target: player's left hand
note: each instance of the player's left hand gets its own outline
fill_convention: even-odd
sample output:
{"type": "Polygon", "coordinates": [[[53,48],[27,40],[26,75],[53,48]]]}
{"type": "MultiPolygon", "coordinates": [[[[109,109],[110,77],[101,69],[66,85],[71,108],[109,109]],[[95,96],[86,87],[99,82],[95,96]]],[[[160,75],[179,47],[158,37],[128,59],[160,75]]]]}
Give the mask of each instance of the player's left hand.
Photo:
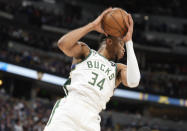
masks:
{"type": "Polygon", "coordinates": [[[93,30],[97,31],[98,32],[106,35],[107,37],[107,33],[105,33],[101,25],[101,22],[103,18],[103,16],[112,10],[112,7],[111,7],[107,9],[102,12],[101,15],[100,15],[92,22],[91,23],[93,26],[93,30]]]}
{"type": "Polygon", "coordinates": [[[128,41],[132,40],[133,28],[134,24],[131,14],[128,14],[128,19],[125,19],[125,20],[128,30],[127,34],[123,37],[123,41],[126,43],[128,41]]]}

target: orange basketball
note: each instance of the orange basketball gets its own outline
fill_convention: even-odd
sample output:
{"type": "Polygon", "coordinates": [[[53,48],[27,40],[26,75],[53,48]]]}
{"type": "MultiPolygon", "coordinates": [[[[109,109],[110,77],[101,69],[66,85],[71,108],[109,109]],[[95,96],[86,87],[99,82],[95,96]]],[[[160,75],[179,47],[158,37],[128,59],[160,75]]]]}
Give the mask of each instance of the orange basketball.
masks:
{"type": "Polygon", "coordinates": [[[127,28],[125,20],[128,20],[128,15],[126,11],[120,8],[113,8],[111,11],[104,15],[103,19],[102,20],[102,27],[107,34],[113,36],[117,37],[121,37],[125,36],[128,30],[128,28],[127,28]]]}

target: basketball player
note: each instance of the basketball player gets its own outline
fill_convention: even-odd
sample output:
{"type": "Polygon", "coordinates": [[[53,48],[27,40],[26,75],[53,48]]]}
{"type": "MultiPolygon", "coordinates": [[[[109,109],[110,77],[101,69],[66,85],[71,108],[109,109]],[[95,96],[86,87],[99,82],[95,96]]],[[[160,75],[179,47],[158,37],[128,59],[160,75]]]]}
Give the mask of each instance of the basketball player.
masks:
{"type": "Polygon", "coordinates": [[[74,30],[68,33],[59,39],[58,43],[58,47],[69,57],[73,57],[72,70],[70,74],[70,78],[65,84],[67,95],[66,97],[57,101],[52,111],[51,115],[47,124],[44,131],[100,131],[100,118],[99,114],[103,108],[104,110],[106,105],[110,98],[113,94],[114,89],[122,82],[125,86],[132,87],[137,87],[139,83],[140,79],[140,74],[138,65],[136,57],[134,53],[132,38],[133,28],[133,21],[130,14],[128,16],[129,20],[126,21],[128,29],[127,35],[123,38],[108,36],[102,41],[102,45],[98,52],[91,49],[84,43],[79,41],[83,36],[92,31],[96,31],[107,35],[101,27],[101,21],[104,15],[108,12],[112,10],[112,8],[109,8],[102,13],[97,19],[90,23],[80,28],[74,30]],[[125,51],[124,48],[124,44],[127,49],[127,65],[111,62],[117,59],[120,60],[123,56],[125,51]]]}

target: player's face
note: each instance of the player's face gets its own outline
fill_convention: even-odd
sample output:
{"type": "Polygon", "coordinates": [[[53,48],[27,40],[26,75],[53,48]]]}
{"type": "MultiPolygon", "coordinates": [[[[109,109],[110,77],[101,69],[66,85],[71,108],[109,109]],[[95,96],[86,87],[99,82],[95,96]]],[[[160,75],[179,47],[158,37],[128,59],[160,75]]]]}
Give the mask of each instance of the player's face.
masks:
{"type": "Polygon", "coordinates": [[[116,38],[115,42],[114,40],[113,42],[112,46],[113,45],[114,52],[113,52],[117,60],[122,59],[124,55],[125,50],[124,47],[124,43],[121,38],[117,37],[119,38],[116,38]]]}

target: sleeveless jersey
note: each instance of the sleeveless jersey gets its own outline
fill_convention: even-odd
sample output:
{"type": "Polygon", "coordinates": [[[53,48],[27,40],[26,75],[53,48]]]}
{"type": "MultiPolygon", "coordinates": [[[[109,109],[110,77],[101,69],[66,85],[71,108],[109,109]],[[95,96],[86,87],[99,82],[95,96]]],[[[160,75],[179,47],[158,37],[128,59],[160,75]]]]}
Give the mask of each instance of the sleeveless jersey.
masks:
{"type": "Polygon", "coordinates": [[[70,75],[70,80],[67,81],[68,85],[64,86],[66,87],[66,92],[68,89],[68,94],[72,93],[77,94],[83,96],[84,100],[96,108],[100,111],[106,108],[106,104],[110,99],[110,98],[113,94],[115,86],[116,74],[116,65],[114,62],[110,61],[100,54],[94,50],[90,50],[90,53],[87,58],[83,61],[74,65],[75,70],[74,68],[71,72],[70,75]]]}

